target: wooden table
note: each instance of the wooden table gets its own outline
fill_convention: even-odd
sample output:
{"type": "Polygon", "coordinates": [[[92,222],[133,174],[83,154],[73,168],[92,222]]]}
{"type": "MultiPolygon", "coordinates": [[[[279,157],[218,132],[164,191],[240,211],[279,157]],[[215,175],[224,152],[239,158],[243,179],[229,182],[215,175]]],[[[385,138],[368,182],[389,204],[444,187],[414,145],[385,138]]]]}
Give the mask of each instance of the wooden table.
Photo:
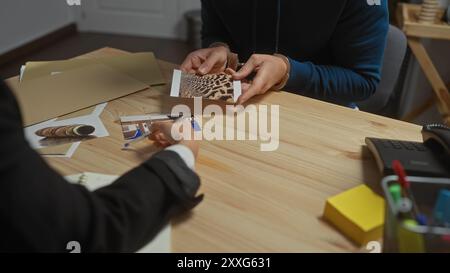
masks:
{"type": "MultiPolygon", "coordinates": [[[[450,40],[450,25],[438,19],[434,24],[423,24],[418,22],[418,15],[422,5],[410,4],[399,4],[399,5],[397,12],[397,18],[402,29],[408,37],[408,44],[432,87],[435,95],[431,101],[427,101],[421,106],[407,114],[405,120],[412,120],[424,112],[430,107],[436,104],[444,123],[450,126],[450,95],[449,90],[432,61],[421,41],[422,38],[446,40],[450,40]]],[[[442,19],[444,11],[442,8],[437,17],[442,19]]]]}
{"type": "MultiPolygon", "coordinates": [[[[280,146],[276,152],[261,152],[259,141],[203,141],[196,168],[202,180],[201,191],[205,193],[205,200],[191,213],[173,222],[172,247],[174,252],[348,252],[359,251],[358,247],[320,218],[327,198],[364,182],[378,184],[380,177],[370,154],[363,148],[365,136],[392,138],[416,141],[421,141],[420,127],[415,125],[367,113],[357,111],[285,92],[272,92],[264,96],[252,99],[251,103],[280,105],[280,146]]],[[[168,97],[170,84],[144,91],[110,102],[101,117],[111,136],[82,143],[72,159],[54,158],[48,159],[49,164],[64,175],[68,175],[85,171],[121,175],[146,159],[156,150],[150,143],[142,143],[137,152],[120,151],[123,140],[118,120],[119,116],[139,114],[168,110],[171,104],[188,101],[168,97]]],[[[126,53],[106,48],[87,55],[91,57],[126,53]]],[[[169,83],[174,65],[160,61],[161,68],[169,83]]],[[[18,78],[12,78],[9,84],[15,84],[18,78]]]]}

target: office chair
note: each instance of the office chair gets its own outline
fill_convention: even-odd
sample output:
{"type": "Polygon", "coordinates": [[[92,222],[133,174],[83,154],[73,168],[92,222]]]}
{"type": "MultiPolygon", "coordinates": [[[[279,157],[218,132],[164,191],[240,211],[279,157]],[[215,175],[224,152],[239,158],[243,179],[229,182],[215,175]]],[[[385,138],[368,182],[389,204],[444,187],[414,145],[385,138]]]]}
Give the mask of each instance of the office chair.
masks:
{"type": "Polygon", "coordinates": [[[405,56],[407,48],[407,40],[405,34],[399,29],[391,25],[390,24],[388,33],[381,74],[381,80],[375,94],[367,100],[357,104],[359,108],[364,111],[380,114],[388,105],[393,94],[396,88],[396,86],[405,56]]]}

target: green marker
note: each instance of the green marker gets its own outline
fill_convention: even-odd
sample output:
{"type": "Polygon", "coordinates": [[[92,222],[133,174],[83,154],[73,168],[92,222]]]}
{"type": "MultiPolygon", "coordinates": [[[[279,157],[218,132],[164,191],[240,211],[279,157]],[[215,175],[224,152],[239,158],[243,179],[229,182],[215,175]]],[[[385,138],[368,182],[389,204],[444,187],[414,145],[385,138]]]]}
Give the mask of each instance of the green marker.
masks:
{"type": "Polygon", "coordinates": [[[402,189],[400,185],[396,183],[390,186],[389,185],[389,190],[391,197],[392,197],[395,204],[398,204],[402,196],[402,189]]]}

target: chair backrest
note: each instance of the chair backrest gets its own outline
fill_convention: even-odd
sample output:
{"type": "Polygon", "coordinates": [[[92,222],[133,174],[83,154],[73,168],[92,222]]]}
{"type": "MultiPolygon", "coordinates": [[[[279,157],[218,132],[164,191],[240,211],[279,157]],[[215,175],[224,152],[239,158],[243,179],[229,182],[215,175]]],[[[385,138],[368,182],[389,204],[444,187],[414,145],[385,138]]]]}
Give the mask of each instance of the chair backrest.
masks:
{"type": "Polygon", "coordinates": [[[388,103],[391,96],[395,89],[396,85],[406,53],[407,45],[407,40],[405,34],[399,29],[391,25],[388,33],[381,74],[381,80],[375,94],[367,100],[362,102],[358,103],[358,107],[362,110],[375,113],[380,112],[388,103]]]}

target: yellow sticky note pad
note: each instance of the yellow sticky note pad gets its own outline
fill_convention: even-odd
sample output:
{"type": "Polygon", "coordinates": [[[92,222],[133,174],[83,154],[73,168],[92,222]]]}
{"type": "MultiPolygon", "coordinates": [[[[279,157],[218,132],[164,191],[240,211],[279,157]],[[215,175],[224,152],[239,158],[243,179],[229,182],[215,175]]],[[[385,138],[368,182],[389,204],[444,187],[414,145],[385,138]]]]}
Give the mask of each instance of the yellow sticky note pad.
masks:
{"type": "Polygon", "coordinates": [[[360,245],[364,245],[371,241],[377,240],[382,237],[384,221],[385,207],[385,203],[384,199],[375,193],[364,184],[332,197],[327,200],[324,212],[324,218],[336,227],[348,237],[360,245]]]}

